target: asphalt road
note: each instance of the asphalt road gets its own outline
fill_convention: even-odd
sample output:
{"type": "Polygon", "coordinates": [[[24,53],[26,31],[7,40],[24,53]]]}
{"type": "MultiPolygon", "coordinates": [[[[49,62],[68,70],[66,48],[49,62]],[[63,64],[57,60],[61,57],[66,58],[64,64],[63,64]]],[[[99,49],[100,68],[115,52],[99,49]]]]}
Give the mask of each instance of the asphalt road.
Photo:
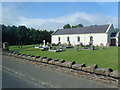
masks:
{"type": "Polygon", "coordinates": [[[2,75],[3,75],[3,79],[2,80],[3,86],[1,87],[6,88],[42,88],[42,85],[41,87],[36,85],[35,84],[30,82],[27,80],[22,78],[17,75],[16,75],[13,73],[9,72],[5,70],[3,70],[2,75]]]}
{"type": "Polygon", "coordinates": [[[84,80],[73,76],[58,72],[54,71],[47,70],[47,69],[42,68],[41,69],[39,65],[31,64],[26,64],[24,61],[13,58],[14,57],[3,56],[2,58],[3,68],[2,66],[3,70],[2,77],[2,82],[3,88],[47,88],[45,87],[50,88],[110,88],[110,86],[102,84],[101,83],[89,80],[84,80]]]}

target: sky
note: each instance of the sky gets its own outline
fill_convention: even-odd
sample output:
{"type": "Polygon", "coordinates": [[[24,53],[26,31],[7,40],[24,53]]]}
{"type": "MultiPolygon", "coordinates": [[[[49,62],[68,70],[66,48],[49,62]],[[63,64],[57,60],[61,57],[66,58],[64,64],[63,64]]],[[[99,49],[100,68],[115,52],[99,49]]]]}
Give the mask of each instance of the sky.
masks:
{"type": "Polygon", "coordinates": [[[14,25],[18,26],[20,25],[24,25],[30,28],[34,28],[42,30],[54,30],[63,28],[64,25],[69,23],[71,25],[83,24],[84,26],[95,25],[100,25],[113,23],[114,27],[118,27],[118,3],[116,2],[2,2],[2,24],[9,25],[14,25]]]}

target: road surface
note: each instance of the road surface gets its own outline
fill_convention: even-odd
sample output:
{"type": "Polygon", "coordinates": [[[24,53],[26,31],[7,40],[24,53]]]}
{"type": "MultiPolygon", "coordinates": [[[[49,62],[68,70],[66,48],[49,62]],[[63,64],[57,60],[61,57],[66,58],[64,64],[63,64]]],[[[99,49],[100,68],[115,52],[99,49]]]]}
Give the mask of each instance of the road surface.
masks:
{"type": "Polygon", "coordinates": [[[21,78],[17,75],[16,75],[13,73],[9,72],[5,70],[4,69],[2,73],[3,77],[3,80],[2,78],[3,82],[2,81],[3,85],[3,88],[43,88],[39,86],[38,86],[33,83],[32,83],[25,79],[21,78]]]}
{"type": "Polygon", "coordinates": [[[16,58],[5,56],[3,56],[2,58],[3,68],[2,66],[3,70],[2,77],[3,75],[2,79],[3,83],[2,81],[3,88],[110,88],[110,86],[106,85],[103,84],[95,81],[85,80],[75,77],[71,75],[69,75],[55,71],[52,71],[42,68],[41,69],[39,65],[31,64],[26,64],[25,61],[19,60],[14,59],[16,58]]]}

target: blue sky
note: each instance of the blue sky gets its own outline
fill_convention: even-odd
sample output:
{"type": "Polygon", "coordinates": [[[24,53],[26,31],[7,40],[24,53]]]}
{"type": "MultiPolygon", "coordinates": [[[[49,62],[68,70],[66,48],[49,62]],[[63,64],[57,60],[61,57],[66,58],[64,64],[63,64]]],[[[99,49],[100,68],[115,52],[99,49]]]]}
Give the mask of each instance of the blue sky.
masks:
{"type": "Polygon", "coordinates": [[[2,11],[3,17],[3,24],[10,25],[25,25],[28,27],[32,27],[40,29],[44,29],[53,30],[60,28],[62,28],[64,24],[70,23],[71,25],[75,25],[81,23],[85,25],[85,26],[93,24],[107,24],[111,22],[111,20],[115,27],[117,27],[118,7],[118,3],[116,2],[15,2],[17,3],[9,2],[4,3],[3,2],[2,5],[3,13],[2,11]]]}

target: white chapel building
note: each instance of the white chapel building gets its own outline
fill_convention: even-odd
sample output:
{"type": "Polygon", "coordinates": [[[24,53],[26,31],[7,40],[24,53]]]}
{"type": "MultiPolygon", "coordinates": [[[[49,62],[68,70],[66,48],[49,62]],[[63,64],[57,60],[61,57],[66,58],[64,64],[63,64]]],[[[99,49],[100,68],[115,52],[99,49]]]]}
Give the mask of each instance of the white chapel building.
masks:
{"type": "Polygon", "coordinates": [[[99,47],[102,42],[102,45],[107,46],[105,45],[114,46],[118,46],[118,39],[119,33],[115,31],[113,24],[108,24],[106,25],[99,25],[91,26],[83,27],[73,28],[63,29],[59,29],[52,33],[52,40],[51,42],[55,44],[61,43],[62,44],[68,44],[75,45],[79,45],[80,43],[84,45],[89,45],[91,43],[96,46],[97,44],[99,47]]]}

